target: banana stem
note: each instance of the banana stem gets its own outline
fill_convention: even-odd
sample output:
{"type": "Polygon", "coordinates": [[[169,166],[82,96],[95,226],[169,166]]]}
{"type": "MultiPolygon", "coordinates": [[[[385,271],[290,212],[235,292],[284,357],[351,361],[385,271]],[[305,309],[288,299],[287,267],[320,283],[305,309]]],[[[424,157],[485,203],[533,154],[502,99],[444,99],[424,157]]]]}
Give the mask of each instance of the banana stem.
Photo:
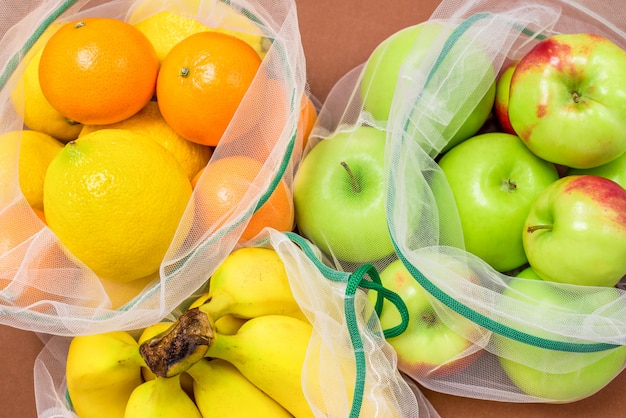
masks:
{"type": "Polygon", "coordinates": [[[214,337],[213,330],[208,315],[196,308],[184,312],[174,324],[163,333],[141,344],[139,351],[147,366],[157,377],[172,377],[185,371],[195,363],[204,357],[214,337]]]}
{"type": "Polygon", "coordinates": [[[208,316],[211,322],[211,326],[214,326],[215,322],[223,316],[236,305],[237,301],[233,300],[233,298],[230,294],[226,293],[219,293],[213,296],[212,296],[203,304],[197,307],[199,310],[208,316]]]}

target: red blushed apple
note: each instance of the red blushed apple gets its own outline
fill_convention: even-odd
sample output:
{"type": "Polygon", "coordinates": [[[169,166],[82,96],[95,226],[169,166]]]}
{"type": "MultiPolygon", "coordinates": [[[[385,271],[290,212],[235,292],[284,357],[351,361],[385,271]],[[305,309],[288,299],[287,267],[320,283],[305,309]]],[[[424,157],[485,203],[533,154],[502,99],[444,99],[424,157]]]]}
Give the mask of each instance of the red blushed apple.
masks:
{"type": "Polygon", "coordinates": [[[520,59],[510,81],[508,111],[511,126],[533,153],[548,161],[570,167],[583,169],[605,164],[617,158],[626,151],[626,55],[626,51],[605,37],[587,33],[553,35],[541,41],[520,59]]]}
{"type": "Polygon", "coordinates": [[[544,280],[590,286],[615,286],[626,273],[626,190],[614,181],[602,177],[590,175],[570,175],[560,179],[542,191],[532,205],[523,229],[523,244],[530,265],[544,280]]]}
{"type": "MultiPolygon", "coordinates": [[[[383,270],[380,275],[383,286],[397,293],[406,304],[409,316],[407,329],[400,335],[386,339],[396,352],[398,359],[398,369],[414,378],[439,378],[459,372],[469,366],[484,352],[483,348],[473,342],[481,339],[487,332],[475,323],[440,304],[435,307],[432,296],[418,283],[400,260],[396,260],[383,270]]],[[[385,299],[379,319],[383,329],[389,329],[401,323],[401,316],[393,304],[385,299]]],[[[442,269],[445,263],[452,268],[446,271],[453,272],[473,282],[477,281],[476,277],[469,272],[466,265],[448,256],[434,253],[430,259],[442,259],[442,269]]],[[[368,297],[373,306],[376,296],[376,292],[369,292],[368,297]]]]}
{"type": "Polygon", "coordinates": [[[494,113],[503,132],[511,134],[515,134],[515,131],[511,125],[508,112],[509,94],[511,79],[517,65],[517,61],[508,65],[501,73],[496,83],[496,92],[494,104],[494,113]]]}

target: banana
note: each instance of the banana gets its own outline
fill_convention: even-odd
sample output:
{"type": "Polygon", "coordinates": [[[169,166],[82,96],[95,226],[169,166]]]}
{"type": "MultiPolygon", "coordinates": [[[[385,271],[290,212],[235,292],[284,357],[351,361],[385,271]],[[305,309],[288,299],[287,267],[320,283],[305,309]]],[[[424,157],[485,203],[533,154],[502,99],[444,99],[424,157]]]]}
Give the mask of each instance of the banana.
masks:
{"type": "Polygon", "coordinates": [[[204,358],[213,337],[214,332],[208,316],[197,308],[186,310],[165,332],[148,339],[140,344],[139,351],[146,365],[155,376],[162,377],[171,377],[184,372],[195,363],[204,358]]]}
{"type": "Polygon", "coordinates": [[[145,382],[133,390],[128,401],[125,411],[124,418],[151,418],[155,417],[164,418],[203,418],[192,399],[187,395],[181,386],[181,375],[174,375],[176,376],[166,378],[160,377],[145,382]]]}
{"type": "MultiPolygon", "coordinates": [[[[172,326],[172,322],[158,322],[144,329],[137,342],[140,344],[166,331],[172,326]]],[[[191,378],[188,374],[183,372],[181,375],[181,385],[184,391],[193,399],[193,382],[191,378]]],[[[142,367],[142,376],[145,381],[151,380],[155,378],[154,373],[147,367],[142,367]]]]}
{"type": "Polygon", "coordinates": [[[281,405],[293,415],[299,418],[314,417],[313,413],[305,397],[302,386],[302,368],[313,329],[310,323],[296,318],[280,315],[265,315],[250,319],[233,335],[214,334],[206,356],[220,359],[230,362],[251,382],[281,405]]]}
{"type": "Polygon", "coordinates": [[[215,324],[215,328],[216,332],[223,334],[235,334],[240,328],[248,319],[243,318],[239,318],[232,315],[225,315],[218,319],[215,324]]]}
{"type": "Polygon", "coordinates": [[[227,315],[248,319],[263,315],[271,314],[291,316],[304,320],[306,319],[292,293],[284,263],[275,250],[269,248],[255,247],[243,247],[234,251],[219,265],[210,278],[208,291],[206,295],[201,296],[193,307],[197,306],[200,310],[209,316],[212,325],[221,318],[227,315]]]}
{"type": "Polygon", "coordinates": [[[187,370],[194,380],[194,392],[196,404],[201,413],[205,417],[220,417],[243,418],[253,417],[284,418],[293,416],[278,403],[252,383],[234,366],[229,362],[219,359],[203,359],[187,370]]]}
{"type": "Polygon", "coordinates": [[[74,337],[70,343],[66,364],[66,376],[67,388],[74,411],[81,418],[116,418],[123,417],[126,404],[133,390],[143,383],[141,369],[145,364],[139,352],[139,345],[129,333],[121,331],[74,337]]]}

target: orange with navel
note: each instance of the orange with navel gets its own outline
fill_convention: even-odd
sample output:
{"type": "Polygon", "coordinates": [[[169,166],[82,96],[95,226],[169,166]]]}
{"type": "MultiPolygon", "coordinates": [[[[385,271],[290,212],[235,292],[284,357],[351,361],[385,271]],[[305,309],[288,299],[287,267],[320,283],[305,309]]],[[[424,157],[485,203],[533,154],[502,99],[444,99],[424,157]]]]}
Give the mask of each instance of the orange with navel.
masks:
{"type": "Polygon", "coordinates": [[[143,108],[154,95],[159,63],[153,46],[143,33],[133,26],[121,20],[110,18],[93,17],[78,20],[66,24],[51,36],[44,48],[39,62],[39,79],[42,92],[51,105],[66,117],[84,124],[105,124],[118,122],[131,116],[143,108]]]}
{"type": "Polygon", "coordinates": [[[174,46],[162,61],[158,76],[156,91],[160,111],[164,118],[177,133],[188,140],[210,146],[216,146],[225,132],[256,75],[261,63],[261,59],[255,50],[242,40],[227,34],[215,32],[199,32],[188,37],[174,46]]]}
{"type": "MultiPolygon", "coordinates": [[[[196,209],[204,225],[209,228],[219,227],[228,220],[230,216],[236,216],[231,220],[238,219],[237,211],[246,209],[249,205],[244,199],[247,193],[254,187],[255,180],[258,176],[271,175],[262,173],[263,165],[257,160],[243,156],[229,156],[214,161],[201,170],[192,181],[195,197],[196,209]],[[237,208],[242,205],[241,209],[237,208]]],[[[285,180],[281,179],[274,190],[262,205],[250,218],[242,234],[243,239],[248,240],[254,237],[265,227],[271,227],[279,231],[291,231],[294,226],[294,207],[291,192],[285,180]]],[[[250,197],[257,198],[260,192],[253,192],[250,197]]]]}

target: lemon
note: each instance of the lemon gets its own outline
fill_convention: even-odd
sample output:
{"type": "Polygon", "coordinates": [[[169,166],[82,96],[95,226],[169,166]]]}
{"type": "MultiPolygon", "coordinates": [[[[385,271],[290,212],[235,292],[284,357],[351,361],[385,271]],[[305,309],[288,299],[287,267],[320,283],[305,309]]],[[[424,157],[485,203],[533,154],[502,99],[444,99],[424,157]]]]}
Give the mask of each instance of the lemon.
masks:
{"type": "Polygon", "coordinates": [[[108,125],[84,125],[78,137],[80,137],[100,129],[127,129],[147,136],[158,143],[171,153],[172,153],[181,165],[190,180],[207,164],[212,154],[212,148],[186,140],[181,136],[177,134],[163,118],[156,102],[151,101],[139,112],[133,116],[120,122],[108,125]]]}
{"type": "Polygon", "coordinates": [[[111,281],[100,278],[100,281],[105,291],[109,297],[111,309],[119,309],[136,297],[140,295],[146,288],[154,283],[159,281],[158,271],[157,273],[149,275],[143,278],[127,282],[111,281]]]}
{"type": "Polygon", "coordinates": [[[267,51],[270,43],[259,26],[244,15],[238,12],[228,5],[222,2],[207,2],[201,7],[199,0],[188,0],[185,4],[186,8],[172,8],[156,12],[155,6],[164,7],[160,4],[148,1],[141,4],[130,16],[129,22],[146,35],[153,45],[161,62],[173,46],[187,37],[198,32],[209,31],[215,31],[229,34],[237,37],[247,43],[263,58],[267,51]],[[209,16],[212,21],[210,24],[204,24],[192,17],[192,13],[201,16],[209,16]],[[141,16],[150,16],[145,19],[141,16]]]}
{"type": "Polygon", "coordinates": [[[30,129],[48,134],[61,141],[66,142],[76,138],[80,132],[81,126],[65,117],[51,105],[44,95],[40,86],[38,68],[44,45],[50,37],[61,25],[57,23],[50,26],[41,36],[24,59],[26,66],[10,95],[11,102],[16,112],[23,120],[24,125],[30,129]]]}
{"type": "Polygon", "coordinates": [[[20,189],[30,206],[43,212],[43,189],[44,179],[48,165],[63,148],[63,144],[47,134],[29,130],[15,130],[0,135],[0,205],[5,206],[19,194],[18,189],[20,189]]]}
{"type": "Polygon", "coordinates": [[[140,279],[157,271],[175,235],[191,195],[191,184],[181,166],[171,154],[151,139],[138,133],[121,129],[101,129],[69,142],[49,165],[44,184],[44,203],[46,218],[49,226],[69,252],[88,267],[102,279],[123,282],[140,279]]]}

